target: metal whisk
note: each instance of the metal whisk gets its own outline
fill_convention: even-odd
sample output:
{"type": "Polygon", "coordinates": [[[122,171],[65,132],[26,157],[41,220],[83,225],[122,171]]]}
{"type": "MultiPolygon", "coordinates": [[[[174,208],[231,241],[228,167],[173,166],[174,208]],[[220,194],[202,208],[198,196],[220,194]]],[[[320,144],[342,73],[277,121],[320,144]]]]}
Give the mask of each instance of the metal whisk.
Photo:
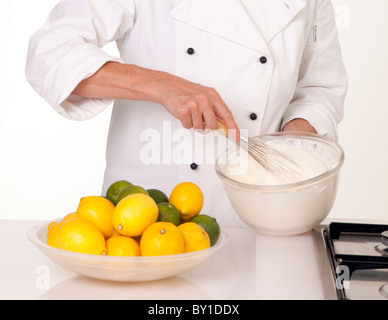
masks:
{"type": "MultiPolygon", "coordinates": [[[[302,178],[299,165],[280,152],[261,141],[249,138],[241,137],[239,142],[237,142],[241,147],[265,169],[279,178],[283,183],[293,183],[302,180],[302,178]]],[[[217,129],[228,138],[228,129],[223,120],[217,119],[217,129]]]]}

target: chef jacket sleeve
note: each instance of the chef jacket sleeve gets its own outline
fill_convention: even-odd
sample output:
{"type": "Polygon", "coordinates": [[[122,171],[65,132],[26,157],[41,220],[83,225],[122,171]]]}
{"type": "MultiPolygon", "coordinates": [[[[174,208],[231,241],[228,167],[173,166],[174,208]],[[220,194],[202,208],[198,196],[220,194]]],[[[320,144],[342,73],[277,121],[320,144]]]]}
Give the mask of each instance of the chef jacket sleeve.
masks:
{"type": "Polygon", "coordinates": [[[338,139],[338,133],[337,126],[343,117],[344,102],[348,84],[346,71],[343,64],[336,25],[333,7],[330,0],[318,0],[313,24],[307,40],[300,67],[298,80],[294,96],[285,113],[282,120],[282,127],[291,120],[297,118],[302,118],[308,121],[316,130],[320,134],[336,140],[338,139]]]}
{"type": "Polygon", "coordinates": [[[28,50],[26,68],[26,78],[32,86],[54,109],[67,118],[75,120],[85,120],[99,113],[110,104],[113,100],[83,98],[71,94],[74,89],[82,80],[91,76],[104,64],[109,61],[123,62],[120,58],[110,56],[101,49],[107,43],[124,37],[130,30],[134,23],[135,7],[133,1],[125,0],[114,0],[108,1],[96,0],[61,0],[50,14],[48,19],[43,27],[31,36],[28,50]]]}

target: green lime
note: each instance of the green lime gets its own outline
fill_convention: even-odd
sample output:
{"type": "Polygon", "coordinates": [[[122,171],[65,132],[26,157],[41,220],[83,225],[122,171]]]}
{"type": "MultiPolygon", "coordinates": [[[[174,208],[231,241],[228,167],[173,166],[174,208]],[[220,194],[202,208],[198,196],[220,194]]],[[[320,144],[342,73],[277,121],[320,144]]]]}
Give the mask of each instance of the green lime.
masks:
{"type": "Polygon", "coordinates": [[[148,192],[143,187],[131,184],[131,185],[128,186],[122,189],[119,193],[117,197],[117,203],[118,203],[124,198],[132,194],[138,193],[142,193],[148,195],[148,192]]]}
{"type": "Polygon", "coordinates": [[[210,239],[211,245],[212,246],[216,243],[220,235],[220,227],[216,219],[213,217],[203,214],[199,214],[191,219],[190,221],[196,223],[205,229],[205,230],[208,234],[210,239]]]}
{"type": "Polygon", "coordinates": [[[154,200],[157,204],[160,203],[164,202],[168,202],[168,198],[166,194],[163,192],[157,189],[148,189],[147,191],[149,194],[154,200]]]}
{"type": "Polygon", "coordinates": [[[167,202],[162,202],[158,204],[159,213],[157,221],[160,222],[170,222],[177,226],[180,224],[180,216],[178,210],[171,204],[167,202]]]}
{"type": "Polygon", "coordinates": [[[117,200],[118,194],[119,194],[121,190],[130,185],[132,185],[131,183],[125,180],[120,180],[111,184],[106,193],[106,198],[111,201],[114,205],[116,205],[118,201],[117,200]]]}

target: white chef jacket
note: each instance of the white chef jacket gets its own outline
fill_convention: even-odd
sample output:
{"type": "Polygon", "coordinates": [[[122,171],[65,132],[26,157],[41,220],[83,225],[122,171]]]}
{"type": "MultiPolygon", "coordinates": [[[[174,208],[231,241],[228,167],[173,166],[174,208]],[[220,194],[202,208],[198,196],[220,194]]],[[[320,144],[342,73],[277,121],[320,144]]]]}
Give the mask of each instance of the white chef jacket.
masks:
{"type": "MultiPolygon", "coordinates": [[[[344,99],[347,88],[347,78],[341,55],[331,0],[62,0],[53,10],[44,26],[31,36],[26,67],[26,77],[34,89],[61,115],[74,120],[85,120],[98,114],[110,104],[112,100],[83,98],[70,94],[80,81],[92,75],[107,61],[115,61],[168,72],[194,82],[215,88],[232,112],[241,130],[252,136],[279,131],[289,121],[295,118],[303,118],[310,122],[320,134],[337,140],[337,124],[342,120],[344,99]],[[121,57],[110,56],[101,49],[105,44],[115,40],[121,57]]],[[[191,181],[200,185],[206,198],[202,212],[214,216],[224,225],[235,225],[241,223],[231,205],[215,172],[214,162],[224,145],[217,134],[203,135],[185,129],[163,106],[152,102],[115,100],[113,109],[107,144],[105,180],[102,190],[103,195],[113,181],[124,179],[147,188],[158,188],[168,194],[178,182],[191,181]],[[215,145],[205,141],[210,138],[218,141],[215,145]]]]}

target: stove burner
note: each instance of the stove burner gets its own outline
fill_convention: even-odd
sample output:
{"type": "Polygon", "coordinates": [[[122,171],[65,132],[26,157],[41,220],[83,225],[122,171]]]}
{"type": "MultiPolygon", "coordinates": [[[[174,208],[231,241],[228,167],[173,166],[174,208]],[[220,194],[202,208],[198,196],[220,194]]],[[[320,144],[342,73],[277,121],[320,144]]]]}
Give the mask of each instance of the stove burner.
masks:
{"type": "Polygon", "coordinates": [[[384,256],[388,256],[388,247],[382,244],[381,244],[377,246],[376,245],[375,249],[378,253],[384,256]]]}
{"type": "Polygon", "coordinates": [[[376,251],[384,256],[388,256],[388,231],[385,231],[381,233],[381,244],[376,246],[375,249],[376,251]]]}
{"type": "Polygon", "coordinates": [[[386,232],[382,232],[381,235],[381,241],[383,245],[388,246],[388,231],[384,231],[386,232]]]}
{"type": "Polygon", "coordinates": [[[328,225],[321,225],[313,229],[312,233],[317,254],[318,262],[322,278],[322,283],[326,299],[335,299],[346,300],[361,297],[377,299],[388,299],[388,258],[388,225],[333,222],[328,225]],[[336,286],[340,278],[345,280],[349,280],[350,285],[349,289],[336,286]],[[347,279],[343,278],[344,274],[339,275],[337,271],[339,267],[348,270],[347,279]],[[368,288],[373,287],[373,292],[368,288]]]}
{"type": "Polygon", "coordinates": [[[385,284],[384,283],[381,287],[380,285],[379,292],[381,295],[382,296],[387,299],[388,299],[388,283],[385,284]]]}

